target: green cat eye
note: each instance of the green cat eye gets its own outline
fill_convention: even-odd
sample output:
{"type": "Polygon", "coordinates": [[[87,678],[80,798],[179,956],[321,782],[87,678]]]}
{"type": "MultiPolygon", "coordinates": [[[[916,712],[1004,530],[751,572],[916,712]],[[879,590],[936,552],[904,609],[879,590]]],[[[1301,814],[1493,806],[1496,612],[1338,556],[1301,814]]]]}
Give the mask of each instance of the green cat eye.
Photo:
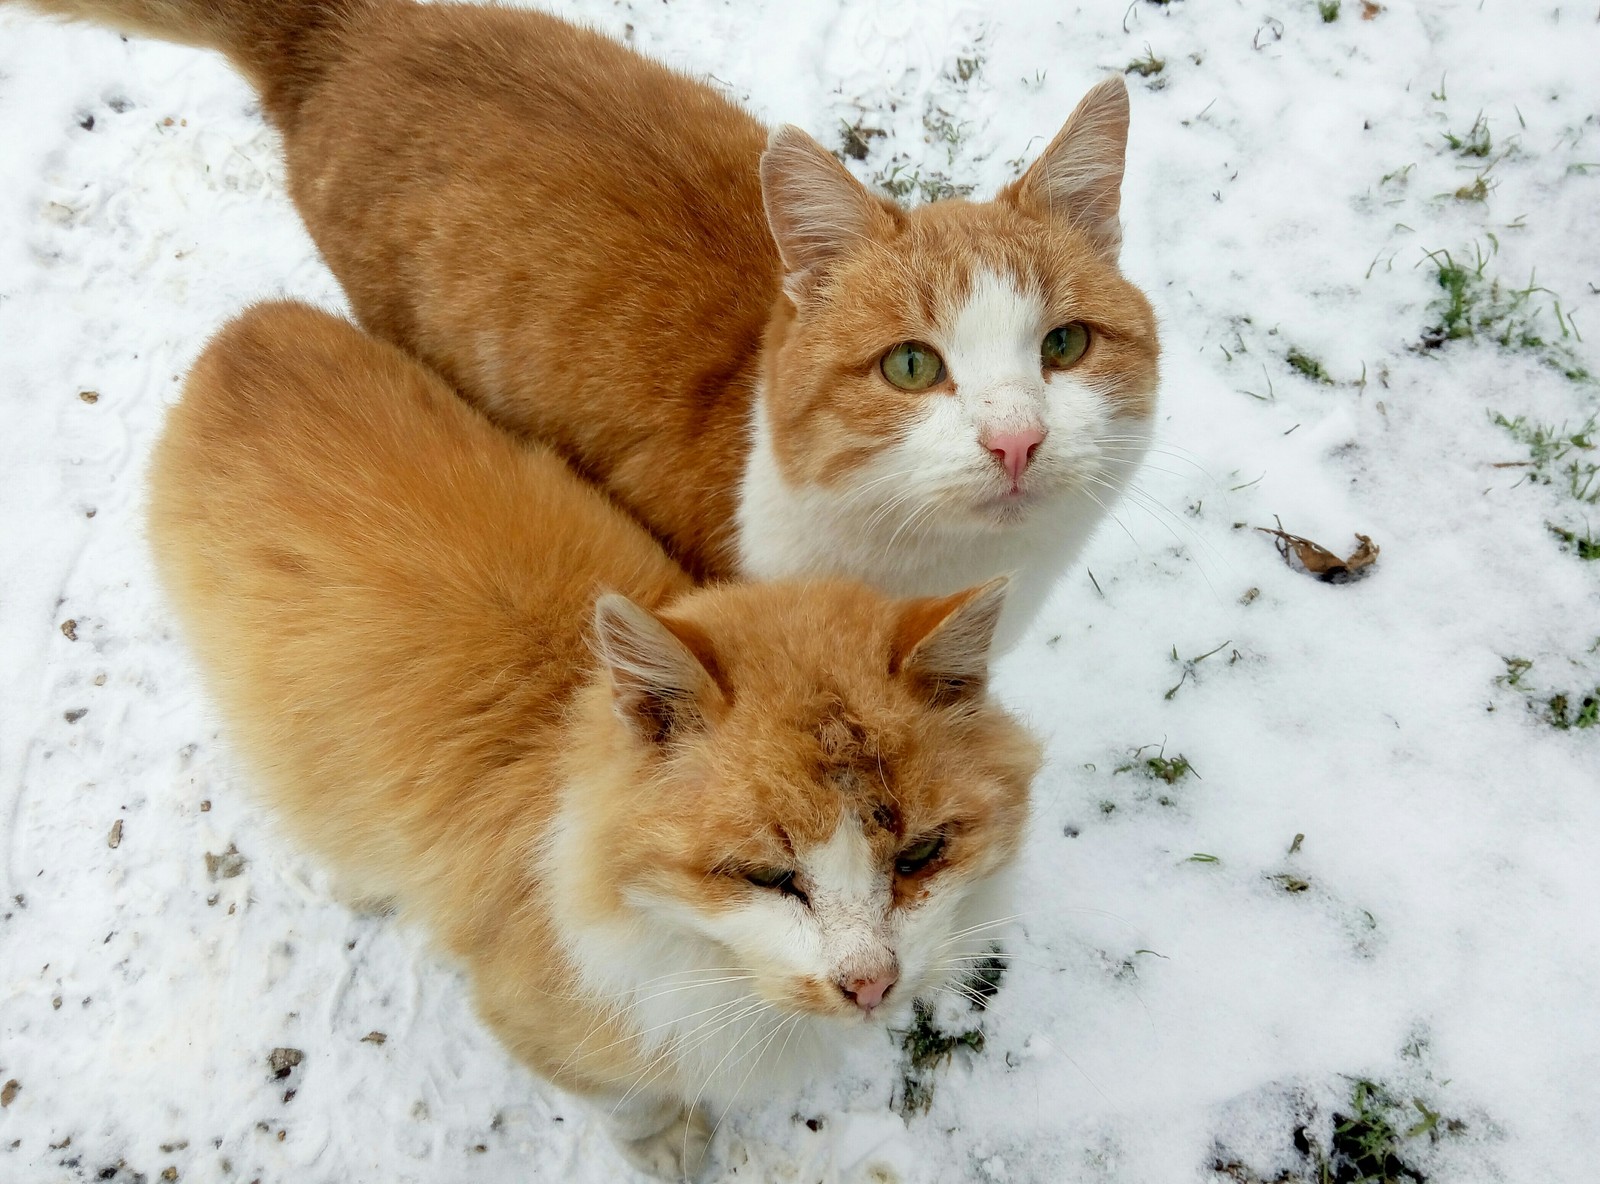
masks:
{"type": "Polygon", "coordinates": [[[1081,359],[1089,346],[1089,332],[1086,326],[1079,322],[1072,322],[1049,331],[1044,340],[1041,349],[1043,365],[1051,369],[1066,369],[1081,359]]]}
{"type": "Polygon", "coordinates": [[[879,360],[880,371],[888,382],[900,389],[913,392],[929,389],[944,379],[946,373],[943,361],[937,353],[926,345],[916,342],[903,342],[893,347],[879,360]]]}
{"type": "Polygon", "coordinates": [[[914,875],[929,865],[943,852],[946,840],[943,834],[934,834],[901,851],[895,860],[895,870],[899,875],[906,876],[914,875]]]}

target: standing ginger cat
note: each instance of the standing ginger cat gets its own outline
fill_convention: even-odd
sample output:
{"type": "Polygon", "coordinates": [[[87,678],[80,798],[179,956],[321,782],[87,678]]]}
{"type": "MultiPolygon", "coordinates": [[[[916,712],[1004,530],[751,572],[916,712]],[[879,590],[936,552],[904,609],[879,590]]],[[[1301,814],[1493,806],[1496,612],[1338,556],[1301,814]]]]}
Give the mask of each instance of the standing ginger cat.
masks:
{"type": "Polygon", "coordinates": [[[950,200],[907,211],[867,190],[800,129],[767,130],[716,92],[598,35],[537,12],[402,0],[29,0],[37,7],[221,49],[255,83],[284,138],[292,197],[364,326],[422,357],[500,424],[547,440],[637,516],[697,577],[852,574],[899,594],[943,594],[1007,571],[1017,572],[1001,644],[1025,625],[1142,459],[1154,412],[1158,348],[1149,303],[1118,271],[1119,202],[1129,108],[1120,78],[1096,85],[1032,168],[987,204],[950,200]]]}
{"type": "Polygon", "coordinates": [[[545,448],[523,448],[400,351],[310,307],[286,303],[258,306],[223,330],[198,360],[153,461],[150,530],[160,567],[235,738],[285,824],[359,896],[384,897],[427,926],[468,970],[482,1016],[514,1054],[557,1084],[590,1099],[633,1164],[669,1178],[697,1170],[713,1128],[697,1105],[801,1073],[838,1042],[903,1019],[913,999],[962,973],[962,955],[980,952],[1004,913],[997,877],[1017,849],[1038,751],[1026,732],[985,696],[986,653],[1003,602],[1004,580],[944,598],[896,602],[860,584],[835,581],[695,589],[654,540],[545,448]]]}

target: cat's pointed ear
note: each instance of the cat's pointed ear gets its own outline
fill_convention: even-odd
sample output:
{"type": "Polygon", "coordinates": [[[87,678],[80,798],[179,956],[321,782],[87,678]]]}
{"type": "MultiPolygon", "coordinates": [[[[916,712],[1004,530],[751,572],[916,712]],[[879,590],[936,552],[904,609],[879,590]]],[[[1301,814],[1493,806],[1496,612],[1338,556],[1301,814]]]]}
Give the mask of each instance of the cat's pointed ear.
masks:
{"type": "Polygon", "coordinates": [[[892,204],[868,191],[827,149],[798,127],[786,124],[773,131],[759,165],[766,216],[785,269],[784,288],[792,299],[800,298],[821,269],[864,239],[890,236],[902,215],[892,204]]]}
{"type": "Polygon", "coordinates": [[[598,597],[594,613],[595,646],[607,669],[618,716],[648,742],[662,744],[687,733],[702,730],[723,700],[715,674],[715,661],[704,638],[683,626],[674,631],[667,623],[622,595],[610,593],[598,597]]]}
{"type": "Polygon", "coordinates": [[[1001,195],[1035,217],[1063,219],[1086,234],[1100,253],[1114,260],[1119,252],[1122,238],[1118,214],[1129,123],[1129,106],[1125,81],[1118,75],[1099,83],[1087,93],[1059,133],[1023,176],[1004,189],[1001,195]]]}
{"type": "Polygon", "coordinates": [[[989,651],[1003,608],[1011,579],[1002,575],[982,585],[945,597],[914,600],[905,605],[891,644],[891,673],[909,679],[926,690],[936,705],[951,705],[972,700],[982,695],[988,679],[989,651]]]}

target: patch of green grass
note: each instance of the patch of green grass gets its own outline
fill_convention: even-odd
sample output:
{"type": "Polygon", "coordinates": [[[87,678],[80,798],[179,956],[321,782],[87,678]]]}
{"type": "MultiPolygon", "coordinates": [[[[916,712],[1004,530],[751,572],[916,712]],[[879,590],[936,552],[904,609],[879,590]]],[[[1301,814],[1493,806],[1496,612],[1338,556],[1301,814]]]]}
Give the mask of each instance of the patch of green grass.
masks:
{"type": "Polygon", "coordinates": [[[1457,189],[1452,195],[1456,200],[1467,201],[1486,202],[1492,186],[1488,182],[1486,173],[1480,173],[1475,177],[1474,181],[1457,189]]]}
{"type": "Polygon", "coordinates": [[[924,172],[911,167],[904,159],[874,173],[871,183],[883,192],[896,199],[904,199],[914,194],[924,203],[960,196],[969,196],[975,187],[971,184],[954,182],[948,175],[936,171],[924,172]]]}
{"type": "Polygon", "coordinates": [[[1442,133],[1450,148],[1461,155],[1474,158],[1487,158],[1492,150],[1492,138],[1485,118],[1480,112],[1468,131],[1463,136],[1448,132],[1442,133]]]}
{"type": "Polygon", "coordinates": [[[1588,561],[1600,560],[1600,538],[1596,538],[1592,530],[1586,527],[1585,533],[1581,535],[1552,523],[1546,522],[1547,529],[1563,543],[1562,549],[1576,554],[1580,559],[1588,561]]]}
{"type": "Polygon", "coordinates": [[[1199,775],[1187,758],[1181,754],[1173,758],[1166,758],[1163,751],[1152,757],[1143,759],[1141,753],[1150,746],[1144,746],[1135,751],[1130,761],[1115,768],[1113,773],[1139,772],[1150,779],[1162,781],[1168,785],[1174,785],[1191,774],[1200,779],[1199,775]]]}
{"type": "Polygon", "coordinates": [[[1145,55],[1141,58],[1136,58],[1129,62],[1124,71],[1125,74],[1137,74],[1142,77],[1148,78],[1160,74],[1165,68],[1165,59],[1156,57],[1147,43],[1145,55]]]}
{"type": "Polygon", "coordinates": [[[1542,424],[1522,416],[1507,418],[1503,413],[1492,413],[1492,422],[1505,430],[1529,450],[1526,480],[1536,484],[1562,486],[1570,497],[1583,504],[1600,504],[1600,447],[1596,441],[1600,418],[1592,416],[1575,431],[1568,425],[1542,424]]]}
{"type": "Polygon", "coordinates": [[[887,170],[880,170],[873,175],[872,182],[875,186],[893,198],[903,199],[916,190],[919,174],[916,170],[909,170],[906,162],[893,163],[887,170]]]}
{"type": "Polygon", "coordinates": [[[1291,347],[1286,358],[1288,365],[1303,376],[1313,381],[1332,386],[1333,380],[1320,360],[1296,347],[1291,347]]]}
{"type": "Polygon", "coordinates": [[[1519,657],[1502,657],[1507,669],[1506,674],[1497,676],[1495,680],[1496,684],[1513,688],[1520,688],[1522,684],[1522,678],[1533,666],[1532,660],[1519,657]]]}
{"type": "Polygon", "coordinates": [[[1519,657],[1503,657],[1507,673],[1494,678],[1497,685],[1517,690],[1524,695],[1529,710],[1557,731],[1584,730],[1600,726],[1600,684],[1588,691],[1559,691],[1551,693],[1536,688],[1527,677],[1534,664],[1531,660],[1519,657]]]}
{"type": "MultiPolygon", "coordinates": [[[[1172,700],[1187,681],[1198,676],[1198,667],[1200,663],[1220,652],[1231,644],[1231,640],[1224,642],[1207,652],[1187,660],[1181,659],[1174,644],[1171,653],[1171,660],[1182,668],[1179,681],[1164,694],[1163,698],[1168,701],[1172,700]]],[[[1242,657],[1235,649],[1227,664],[1231,665],[1242,657]]]]}
{"type": "Polygon", "coordinates": [[[1195,771],[1186,757],[1181,754],[1171,759],[1162,757],[1148,758],[1145,763],[1148,774],[1153,778],[1173,785],[1195,771]]]}
{"type": "Polygon", "coordinates": [[[964,197],[970,195],[975,188],[973,184],[956,182],[944,174],[934,172],[918,179],[917,189],[921,200],[926,203],[956,197],[964,197]]]}
{"type": "Polygon", "coordinates": [[[955,118],[950,112],[939,106],[930,103],[923,116],[923,126],[933,142],[944,143],[952,149],[960,145],[967,135],[969,125],[955,118]]]}
{"type": "Polygon", "coordinates": [[[1333,1113],[1330,1122],[1310,1114],[1292,1130],[1291,1140],[1303,1166],[1266,1176],[1242,1160],[1217,1156],[1210,1166],[1215,1177],[1240,1184],[1424,1184],[1429,1178],[1410,1162],[1420,1141],[1431,1143],[1465,1132],[1466,1124],[1448,1117],[1418,1096],[1405,1102],[1386,1087],[1367,1079],[1354,1079],[1348,1102],[1333,1113]]]}
{"type": "Polygon", "coordinates": [[[1592,379],[1565,341],[1581,339],[1573,322],[1565,315],[1553,293],[1537,284],[1532,276],[1526,286],[1518,289],[1488,274],[1488,266],[1498,247],[1492,236],[1488,254],[1475,244],[1471,264],[1444,249],[1427,252],[1422,262],[1431,263],[1441,295],[1428,307],[1438,321],[1423,331],[1420,345],[1423,350],[1434,350],[1451,341],[1483,338],[1510,352],[1528,352],[1572,381],[1587,382],[1592,379]],[[1544,307],[1534,301],[1537,295],[1550,296],[1559,337],[1547,337],[1540,323],[1544,307]]]}
{"type": "Polygon", "coordinates": [[[1407,1142],[1436,1131],[1441,1121],[1441,1113],[1428,1107],[1419,1097],[1411,1100],[1416,1116],[1381,1086],[1360,1078],[1354,1083],[1350,1103],[1351,1114],[1335,1114],[1329,1160],[1320,1166],[1324,1177],[1356,1184],[1422,1184],[1427,1178],[1401,1158],[1407,1142]]]}
{"type": "Polygon", "coordinates": [[[1436,256],[1430,256],[1436,266],[1436,281],[1445,292],[1441,325],[1444,339],[1455,340],[1472,336],[1474,332],[1472,311],[1478,301],[1477,288],[1482,283],[1486,261],[1481,255],[1475,268],[1471,270],[1457,262],[1447,250],[1436,256]],[[1474,294],[1469,300],[1469,291],[1474,294]]]}
{"type": "Polygon", "coordinates": [[[1339,18],[1341,5],[1340,0],[1318,0],[1318,10],[1323,23],[1333,23],[1339,18]]]}
{"type": "Polygon", "coordinates": [[[1581,694],[1557,693],[1546,700],[1543,709],[1544,718],[1557,730],[1586,729],[1600,725],[1600,684],[1592,690],[1581,694]]]}
{"type": "Polygon", "coordinates": [[[934,1092],[933,1075],[960,1048],[977,1055],[985,1049],[985,1037],[980,1027],[952,1033],[940,1027],[930,1006],[919,999],[913,1006],[913,1019],[911,1027],[899,1035],[903,1062],[900,1090],[894,1106],[904,1116],[925,1112],[931,1106],[934,1092]]]}

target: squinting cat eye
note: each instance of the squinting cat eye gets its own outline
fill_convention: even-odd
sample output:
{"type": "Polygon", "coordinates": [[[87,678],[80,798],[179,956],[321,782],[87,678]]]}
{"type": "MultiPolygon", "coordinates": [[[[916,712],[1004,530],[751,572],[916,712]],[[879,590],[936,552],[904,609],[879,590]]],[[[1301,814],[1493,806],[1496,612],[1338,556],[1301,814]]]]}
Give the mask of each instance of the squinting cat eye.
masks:
{"type": "Polygon", "coordinates": [[[795,874],[793,870],[777,868],[760,868],[744,873],[744,878],[753,885],[765,889],[777,891],[796,897],[803,903],[808,901],[807,895],[794,884],[795,874]]]}
{"type": "Polygon", "coordinates": [[[914,875],[929,865],[943,852],[946,841],[944,834],[935,834],[924,839],[901,851],[895,860],[895,870],[897,874],[904,876],[914,875]]]}
{"type": "Polygon", "coordinates": [[[1052,369],[1064,369],[1070,367],[1082,358],[1088,347],[1090,338],[1088,328],[1080,322],[1072,322],[1049,331],[1041,346],[1042,361],[1045,367],[1052,369]]]}
{"type": "Polygon", "coordinates": [[[879,368],[885,379],[898,388],[914,392],[928,389],[942,381],[946,373],[942,358],[930,347],[918,342],[902,342],[891,349],[880,359],[879,368]]]}

